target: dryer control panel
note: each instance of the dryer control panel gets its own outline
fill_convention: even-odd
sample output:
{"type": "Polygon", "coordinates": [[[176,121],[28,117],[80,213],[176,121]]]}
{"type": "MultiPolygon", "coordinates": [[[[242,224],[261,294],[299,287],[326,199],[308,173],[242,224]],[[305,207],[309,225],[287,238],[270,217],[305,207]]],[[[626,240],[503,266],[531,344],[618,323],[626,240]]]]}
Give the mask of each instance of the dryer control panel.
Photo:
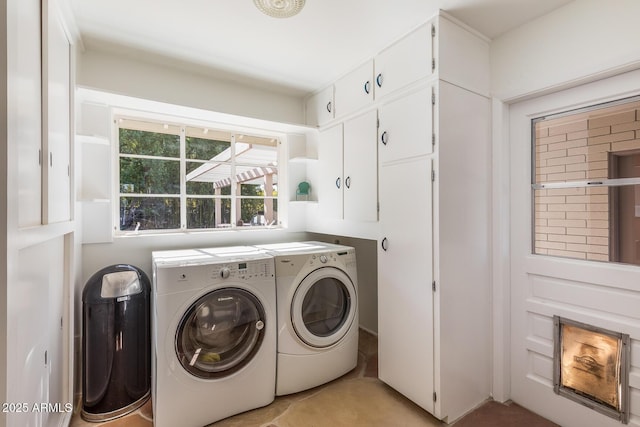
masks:
{"type": "Polygon", "coordinates": [[[347,268],[354,267],[355,265],[355,250],[346,250],[344,251],[333,251],[322,253],[312,254],[309,256],[308,263],[311,266],[335,265],[339,266],[341,265],[347,268]]]}
{"type": "Polygon", "coordinates": [[[349,250],[330,251],[326,251],[308,254],[302,254],[282,255],[276,257],[276,268],[278,277],[297,276],[303,268],[305,275],[310,270],[330,266],[342,269],[356,269],[356,256],[354,248],[349,250]]]}

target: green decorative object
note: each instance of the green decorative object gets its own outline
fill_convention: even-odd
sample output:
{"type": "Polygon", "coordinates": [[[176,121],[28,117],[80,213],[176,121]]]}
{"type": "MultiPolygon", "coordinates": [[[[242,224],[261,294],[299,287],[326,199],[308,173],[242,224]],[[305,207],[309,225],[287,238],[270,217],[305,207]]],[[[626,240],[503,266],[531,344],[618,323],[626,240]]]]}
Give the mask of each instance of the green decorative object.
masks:
{"type": "Polygon", "coordinates": [[[298,184],[296,191],[296,200],[308,200],[310,195],[311,189],[311,187],[309,183],[305,181],[303,181],[298,184]]]}

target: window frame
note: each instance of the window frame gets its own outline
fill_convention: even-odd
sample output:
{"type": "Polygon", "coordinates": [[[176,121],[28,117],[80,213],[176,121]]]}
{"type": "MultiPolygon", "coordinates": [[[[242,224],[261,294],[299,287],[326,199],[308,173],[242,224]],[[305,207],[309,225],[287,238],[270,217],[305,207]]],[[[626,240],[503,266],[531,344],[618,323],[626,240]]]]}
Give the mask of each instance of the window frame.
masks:
{"type": "MultiPolygon", "coordinates": [[[[530,175],[531,223],[530,254],[536,256],[563,258],[579,261],[591,261],[615,265],[637,265],[617,260],[617,246],[618,236],[613,234],[616,223],[612,215],[616,205],[615,196],[611,192],[607,195],[609,208],[608,249],[608,260],[589,259],[538,252],[536,235],[538,225],[536,221],[536,192],[540,190],[572,189],[582,188],[586,189],[595,188],[615,188],[640,185],[640,178],[590,178],[560,181],[538,182],[536,171],[537,140],[536,124],[549,119],[555,119],[603,110],[627,104],[640,102],[640,95],[632,95],[590,104],[573,109],[569,109],[531,117],[530,122],[530,175]]],[[[609,164],[613,155],[626,152],[607,151],[609,164]]],[[[638,149],[633,149],[628,151],[638,153],[638,149]]]]}
{"type": "Polygon", "coordinates": [[[113,181],[114,221],[113,228],[115,237],[138,235],[189,233],[202,233],[235,230],[236,231],[283,229],[286,223],[286,211],[280,208],[274,223],[264,225],[240,226],[236,220],[241,215],[239,211],[241,201],[250,199],[273,200],[274,206],[283,206],[285,197],[281,189],[285,189],[287,185],[284,163],[286,134],[254,128],[246,128],[213,122],[204,122],[167,116],[150,116],[134,114],[127,112],[118,112],[113,115],[114,142],[113,147],[113,181]],[[230,193],[221,196],[194,194],[187,194],[187,166],[189,162],[206,164],[208,160],[187,158],[187,128],[198,128],[230,134],[230,157],[228,161],[230,168],[230,193]],[[236,152],[236,145],[240,135],[268,139],[274,143],[276,155],[275,175],[277,176],[276,195],[261,197],[237,195],[236,167],[245,167],[251,164],[238,159],[236,152]],[[147,194],[122,192],[120,177],[120,162],[121,158],[132,158],[179,161],[180,165],[179,194],[147,194]],[[121,196],[149,198],[179,198],[179,228],[121,230],[121,196]],[[120,128],[131,129],[120,124],[123,120],[179,127],[177,133],[168,133],[179,137],[179,157],[174,157],[121,153],[120,140],[120,128]],[[223,227],[188,228],[187,199],[201,199],[205,200],[226,199],[230,200],[230,223],[223,227]]]}

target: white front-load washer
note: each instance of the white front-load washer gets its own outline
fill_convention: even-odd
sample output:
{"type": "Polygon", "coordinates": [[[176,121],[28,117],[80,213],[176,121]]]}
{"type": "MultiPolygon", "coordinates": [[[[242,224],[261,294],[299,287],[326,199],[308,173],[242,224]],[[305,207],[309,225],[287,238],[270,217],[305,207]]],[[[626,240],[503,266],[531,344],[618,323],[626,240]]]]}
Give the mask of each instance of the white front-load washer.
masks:
{"type": "Polygon", "coordinates": [[[152,400],[155,427],[200,427],[242,412],[267,405],[275,398],[276,354],[276,295],[274,259],[263,251],[250,247],[221,248],[153,252],[152,400]]]}
{"type": "Polygon", "coordinates": [[[356,367],[358,355],[358,307],[356,261],[355,248],[318,242],[295,242],[289,243],[257,246],[270,252],[275,257],[278,323],[276,395],[284,395],[301,391],[320,385],[339,377],[356,367]]]}

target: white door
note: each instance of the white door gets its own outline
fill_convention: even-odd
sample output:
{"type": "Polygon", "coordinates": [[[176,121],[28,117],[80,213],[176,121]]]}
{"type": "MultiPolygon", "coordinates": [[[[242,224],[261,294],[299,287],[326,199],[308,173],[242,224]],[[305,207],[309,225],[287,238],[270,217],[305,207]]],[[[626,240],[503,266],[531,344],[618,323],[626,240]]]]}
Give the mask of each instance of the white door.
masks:
{"type": "Polygon", "coordinates": [[[378,217],[377,212],[378,188],[377,175],[377,110],[372,110],[344,123],[344,219],[358,221],[377,221],[378,217]]]}
{"type": "Polygon", "coordinates": [[[426,86],[406,96],[382,106],[379,111],[380,123],[378,141],[378,148],[380,164],[405,158],[409,158],[432,153],[433,152],[432,125],[433,121],[432,86],[426,86]]]}
{"type": "MultiPolygon", "coordinates": [[[[604,240],[590,234],[588,225],[581,240],[575,231],[581,224],[577,216],[582,215],[590,222],[587,197],[560,195],[565,189],[551,193],[539,193],[536,204],[538,228],[535,243],[547,236],[545,245],[535,244],[540,248],[544,246],[549,253],[543,255],[543,249],[538,249],[538,254],[533,254],[532,211],[532,119],[612,101],[639,94],[640,71],[621,75],[512,105],[509,112],[510,182],[510,222],[511,320],[510,325],[511,399],[565,427],[597,426],[602,427],[620,426],[620,422],[553,393],[553,315],[614,331],[629,334],[631,338],[631,372],[629,386],[631,397],[631,425],[640,426],[640,405],[634,405],[640,395],[640,377],[632,372],[640,371],[640,290],[639,284],[640,267],[609,262],[567,258],[570,250],[575,255],[604,240]],[[563,251],[565,257],[554,255],[554,251],[563,251]],[[554,204],[561,198],[562,203],[554,204]]],[[[561,143],[571,147],[553,146],[553,153],[548,146],[538,156],[538,162],[566,158],[563,150],[572,155],[582,149],[585,153],[574,159],[589,164],[590,153],[615,150],[615,145],[620,138],[619,125],[603,126],[600,118],[586,125],[597,130],[587,131],[583,140],[569,138],[561,143]],[[602,143],[611,145],[605,151],[596,150],[602,143]]],[[[553,139],[563,139],[566,133],[550,129],[545,143],[554,144],[553,139]]],[[[565,128],[574,125],[570,116],[564,116],[565,128]]],[[[625,144],[633,144],[635,138],[625,144]]],[[[605,197],[603,207],[608,205],[605,197]]]]}
{"type": "Polygon", "coordinates": [[[323,216],[327,218],[342,219],[343,215],[343,188],[344,184],[343,175],[343,126],[340,124],[320,132],[320,140],[318,152],[321,179],[318,190],[319,194],[319,206],[323,216]]]}
{"type": "Polygon", "coordinates": [[[432,207],[431,160],[424,158],[380,167],[380,238],[378,244],[378,319],[379,353],[379,378],[429,412],[434,412],[433,394],[434,390],[434,323],[432,283],[433,279],[432,234],[432,207]]]}

